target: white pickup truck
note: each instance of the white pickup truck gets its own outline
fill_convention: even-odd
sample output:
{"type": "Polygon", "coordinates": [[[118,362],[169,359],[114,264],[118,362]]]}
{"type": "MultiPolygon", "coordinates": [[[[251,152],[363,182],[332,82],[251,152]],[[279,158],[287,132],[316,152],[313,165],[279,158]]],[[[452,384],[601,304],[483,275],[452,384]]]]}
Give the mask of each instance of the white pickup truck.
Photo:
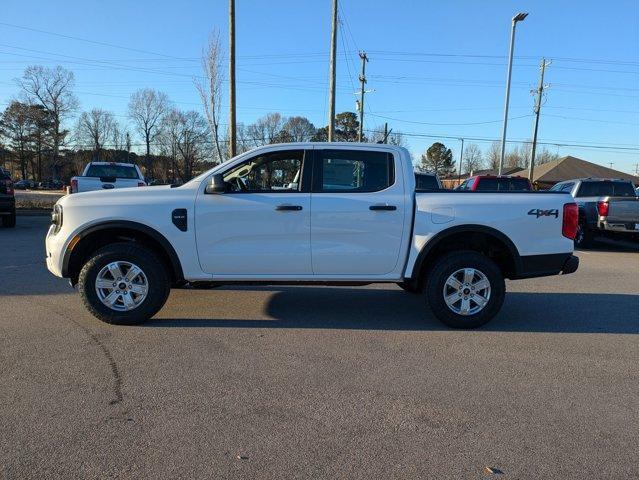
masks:
{"type": "Polygon", "coordinates": [[[113,162],[90,162],[85,168],[81,176],[72,177],[71,182],[71,193],[77,193],[98,190],[109,190],[119,188],[138,187],[142,187],[147,185],[139,168],[133,164],[113,162]]]}
{"type": "Polygon", "coordinates": [[[506,296],[504,278],[514,279],[572,273],[578,268],[578,258],[572,255],[578,216],[577,207],[569,193],[491,192],[417,190],[410,155],[406,149],[388,145],[343,143],[296,143],[265,146],[243,154],[176,188],[170,186],[85,193],[63,197],[55,206],[46,240],[46,263],[53,275],[69,278],[72,285],[77,285],[85,306],[95,317],[112,324],[133,324],[147,320],[162,308],[172,286],[192,285],[205,288],[227,283],[304,284],[343,284],[396,283],[409,292],[422,294],[434,315],[449,326],[460,328],[480,327],[498,313],[506,296]]]}

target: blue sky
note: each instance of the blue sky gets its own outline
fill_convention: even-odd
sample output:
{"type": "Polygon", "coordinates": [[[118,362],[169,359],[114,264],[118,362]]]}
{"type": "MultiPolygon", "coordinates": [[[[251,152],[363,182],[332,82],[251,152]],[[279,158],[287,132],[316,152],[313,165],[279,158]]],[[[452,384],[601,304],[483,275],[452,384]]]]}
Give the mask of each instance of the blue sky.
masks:
{"type": "MultiPolygon", "coordinates": [[[[341,33],[338,38],[338,82],[337,111],[354,111],[359,67],[358,49],[367,51],[370,61],[367,66],[368,88],[365,128],[371,128],[387,121],[393,130],[406,132],[412,152],[418,154],[434,141],[438,136],[458,154],[460,142],[443,136],[489,139],[500,138],[510,19],[517,11],[529,11],[529,17],[518,26],[508,140],[525,140],[531,137],[533,99],[529,91],[537,85],[541,56],[552,60],[545,79],[550,85],[542,112],[539,141],[553,144],[546,148],[562,155],[570,154],[631,173],[639,159],[639,3],[635,1],[422,1],[340,0],[341,33]],[[589,149],[565,144],[593,145],[589,149]],[[610,146],[624,147],[630,150],[613,150],[610,146]]],[[[219,29],[225,49],[227,38],[227,1],[112,0],[108,2],[69,0],[62,2],[4,0],[0,22],[0,101],[3,106],[18,93],[13,81],[28,64],[62,65],[76,72],[76,89],[83,110],[99,107],[111,110],[125,123],[129,93],[139,88],[150,87],[165,91],[180,109],[201,109],[191,77],[200,74],[199,55],[212,29],[219,29]],[[105,46],[14,27],[19,26],[126,47],[105,46]]],[[[236,0],[237,40],[238,121],[249,123],[270,111],[307,116],[316,126],[326,125],[328,64],[331,0],[236,0]]],[[[490,142],[476,141],[483,151],[490,142]]]]}

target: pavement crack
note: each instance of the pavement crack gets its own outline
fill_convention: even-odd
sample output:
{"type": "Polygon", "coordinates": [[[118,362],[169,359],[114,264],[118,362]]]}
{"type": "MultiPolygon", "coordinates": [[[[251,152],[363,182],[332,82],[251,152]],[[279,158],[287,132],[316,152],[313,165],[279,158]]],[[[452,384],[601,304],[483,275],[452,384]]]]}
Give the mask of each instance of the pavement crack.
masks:
{"type": "Polygon", "coordinates": [[[122,378],[116,362],[110,350],[97,334],[87,327],[72,318],[67,317],[56,312],[57,315],[71,322],[80,328],[99,349],[101,350],[107,361],[111,371],[113,379],[113,387],[114,399],[109,402],[110,405],[115,405],[123,402],[122,384],[122,378]]]}
{"type": "Polygon", "coordinates": [[[98,336],[97,334],[85,326],[71,319],[71,321],[82,329],[93,343],[96,344],[103,353],[106,358],[111,370],[114,382],[113,391],[115,398],[109,402],[111,406],[123,402],[122,385],[122,379],[116,362],[110,350],[98,336]]]}

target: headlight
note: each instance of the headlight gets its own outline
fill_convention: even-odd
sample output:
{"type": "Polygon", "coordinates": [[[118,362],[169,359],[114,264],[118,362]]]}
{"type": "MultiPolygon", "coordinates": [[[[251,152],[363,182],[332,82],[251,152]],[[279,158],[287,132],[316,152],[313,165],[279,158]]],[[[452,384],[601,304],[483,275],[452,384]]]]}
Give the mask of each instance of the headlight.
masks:
{"type": "Polygon", "coordinates": [[[61,205],[55,203],[51,216],[51,223],[55,226],[54,233],[58,233],[61,228],[63,223],[63,210],[61,205]]]}

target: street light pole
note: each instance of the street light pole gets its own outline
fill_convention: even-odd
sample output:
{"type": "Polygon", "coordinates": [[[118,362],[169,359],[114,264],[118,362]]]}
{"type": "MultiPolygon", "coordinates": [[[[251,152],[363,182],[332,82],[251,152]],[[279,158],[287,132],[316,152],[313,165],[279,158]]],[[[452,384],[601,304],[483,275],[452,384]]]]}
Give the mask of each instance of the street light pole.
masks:
{"type": "Polygon", "coordinates": [[[507,126],[509,102],[512,71],[512,66],[514,50],[515,31],[517,22],[523,21],[527,17],[528,13],[519,13],[512,18],[512,23],[510,40],[509,57],[505,101],[503,126],[501,146],[500,160],[498,174],[501,175],[502,173],[505,156],[505,149],[507,126]]]}

